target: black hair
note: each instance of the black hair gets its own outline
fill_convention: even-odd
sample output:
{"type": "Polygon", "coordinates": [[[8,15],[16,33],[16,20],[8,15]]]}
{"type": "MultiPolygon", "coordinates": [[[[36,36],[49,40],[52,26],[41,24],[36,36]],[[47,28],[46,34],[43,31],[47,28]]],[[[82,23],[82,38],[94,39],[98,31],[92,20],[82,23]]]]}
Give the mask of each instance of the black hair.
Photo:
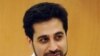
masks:
{"type": "Polygon", "coordinates": [[[25,29],[25,33],[32,41],[34,33],[35,32],[33,28],[32,27],[33,24],[46,21],[51,20],[53,18],[55,18],[61,21],[63,25],[63,27],[66,33],[68,28],[68,24],[67,20],[68,22],[67,18],[68,14],[67,16],[67,11],[64,9],[66,8],[64,8],[60,5],[55,3],[43,2],[44,3],[40,3],[33,6],[27,10],[24,16],[23,23],[24,31],[25,29]]]}

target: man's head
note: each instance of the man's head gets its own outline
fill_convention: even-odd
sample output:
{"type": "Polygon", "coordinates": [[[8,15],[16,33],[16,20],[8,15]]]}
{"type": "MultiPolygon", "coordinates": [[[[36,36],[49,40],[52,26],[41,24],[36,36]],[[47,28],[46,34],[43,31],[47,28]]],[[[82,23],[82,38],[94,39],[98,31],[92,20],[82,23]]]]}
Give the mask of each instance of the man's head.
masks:
{"type": "Polygon", "coordinates": [[[67,13],[65,9],[58,4],[45,2],[43,3],[42,3],[32,6],[31,8],[26,11],[23,22],[24,22],[24,26],[25,32],[28,37],[28,38],[34,49],[36,55],[39,56],[65,56],[67,52],[67,40],[66,36],[68,27],[67,17],[67,13]]]}

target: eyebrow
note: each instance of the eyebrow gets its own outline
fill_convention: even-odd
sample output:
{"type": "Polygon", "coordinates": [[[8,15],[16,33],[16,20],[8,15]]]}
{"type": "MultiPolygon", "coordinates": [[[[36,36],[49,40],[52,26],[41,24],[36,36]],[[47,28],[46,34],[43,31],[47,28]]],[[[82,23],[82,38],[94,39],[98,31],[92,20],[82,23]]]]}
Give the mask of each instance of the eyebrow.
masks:
{"type": "Polygon", "coordinates": [[[56,33],[54,34],[56,35],[61,34],[65,34],[61,31],[60,31],[56,33]]]}
{"type": "Polygon", "coordinates": [[[38,37],[38,40],[43,37],[49,37],[46,35],[42,35],[38,37]]]}
{"type": "MultiPolygon", "coordinates": [[[[58,31],[58,32],[53,35],[55,36],[59,34],[65,34],[61,31],[58,31]]],[[[48,37],[48,35],[42,35],[38,37],[38,40],[43,37],[48,37]]]]}

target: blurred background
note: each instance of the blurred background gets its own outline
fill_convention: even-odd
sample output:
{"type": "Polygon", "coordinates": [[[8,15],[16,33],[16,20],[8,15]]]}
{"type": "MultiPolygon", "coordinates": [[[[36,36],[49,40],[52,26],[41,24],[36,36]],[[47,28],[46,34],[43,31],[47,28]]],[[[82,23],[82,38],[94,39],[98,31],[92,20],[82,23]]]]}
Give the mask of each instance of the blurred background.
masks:
{"type": "Polygon", "coordinates": [[[68,56],[100,56],[100,0],[0,0],[0,56],[31,56],[31,55],[33,51],[32,52],[32,47],[30,46],[24,33],[23,24],[23,17],[26,10],[33,5],[38,3],[41,2],[51,2],[58,3],[65,7],[68,12],[69,15],[68,20],[69,25],[68,28],[69,26],[68,33],[68,56]]]}

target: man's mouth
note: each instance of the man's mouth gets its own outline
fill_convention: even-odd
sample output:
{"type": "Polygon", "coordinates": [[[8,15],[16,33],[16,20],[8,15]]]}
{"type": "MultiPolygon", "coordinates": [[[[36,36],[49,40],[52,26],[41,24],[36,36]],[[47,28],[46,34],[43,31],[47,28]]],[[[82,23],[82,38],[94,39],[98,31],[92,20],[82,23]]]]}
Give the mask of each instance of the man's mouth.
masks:
{"type": "Polygon", "coordinates": [[[61,51],[56,51],[58,52],[53,52],[47,53],[43,56],[63,56],[63,52],[61,51]]]}
{"type": "Polygon", "coordinates": [[[57,54],[49,54],[46,56],[61,56],[63,55],[57,54]]]}

